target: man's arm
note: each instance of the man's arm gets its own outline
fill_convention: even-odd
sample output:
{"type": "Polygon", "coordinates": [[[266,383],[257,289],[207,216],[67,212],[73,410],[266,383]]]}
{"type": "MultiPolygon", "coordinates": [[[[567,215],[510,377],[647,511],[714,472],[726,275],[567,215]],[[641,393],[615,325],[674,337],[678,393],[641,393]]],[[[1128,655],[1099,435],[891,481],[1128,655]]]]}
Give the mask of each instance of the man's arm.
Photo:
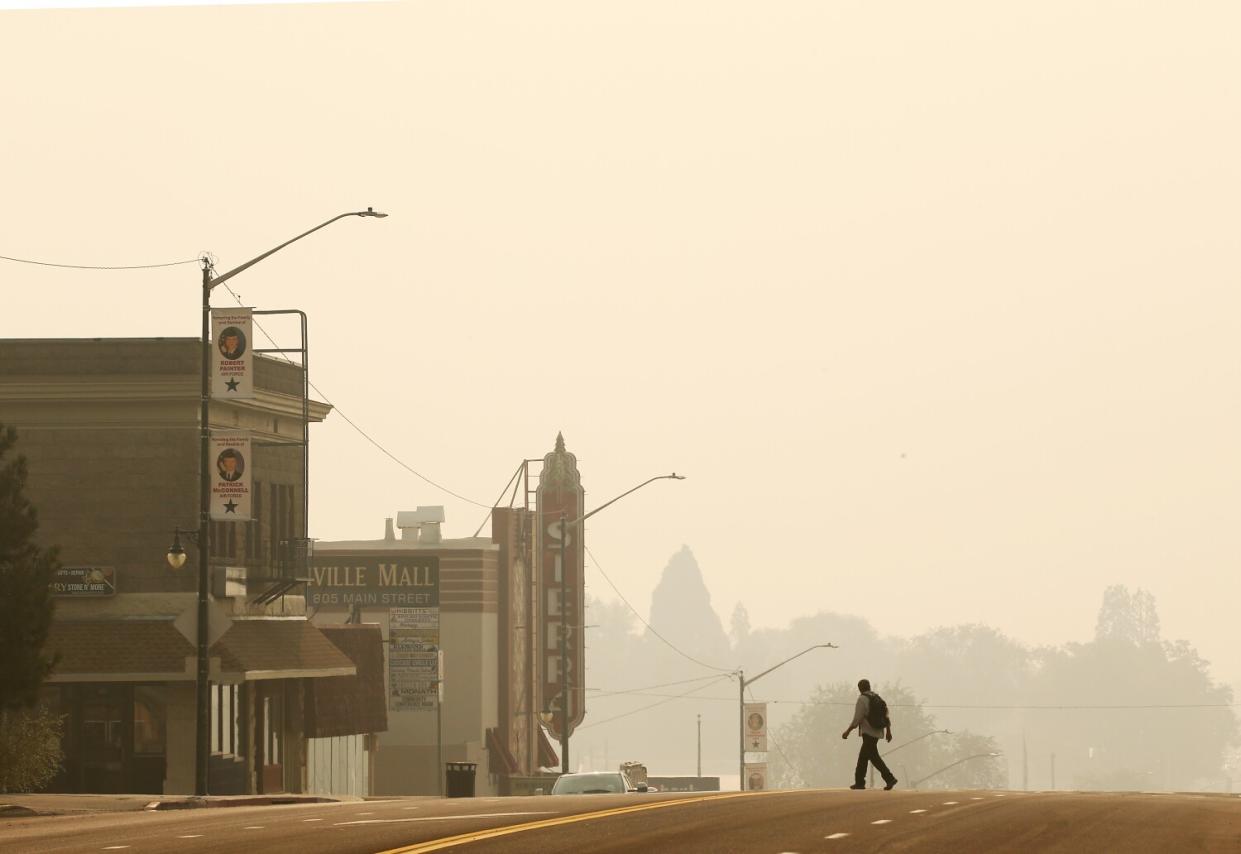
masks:
{"type": "Polygon", "coordinates": [[[859,695],[855,708],[855,714],[851,724],[842,734],[842,739],[848,738],[853,729],[860,727],[863,720],[865,720],[868,707],[868,701],[865,695],[859,695]]]}

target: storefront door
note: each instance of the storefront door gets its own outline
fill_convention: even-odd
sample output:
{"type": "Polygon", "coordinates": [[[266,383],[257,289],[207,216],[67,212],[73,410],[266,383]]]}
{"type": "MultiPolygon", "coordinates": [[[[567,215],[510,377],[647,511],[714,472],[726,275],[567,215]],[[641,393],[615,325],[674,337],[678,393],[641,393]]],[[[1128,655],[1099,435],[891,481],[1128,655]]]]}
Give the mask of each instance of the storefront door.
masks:
{"type": "Polygon", "coordinates": [[[285,791],[283,761],[285,749],[284,736],[285,736],[283,690],[283,682],[271,682],[264,684],[257,719],[260,775],[259,780],[261,793],[276,793],[285,791]]]}
{"type": "Polygon", "coordinates": [[[80,748],[82,792],[117,793],[130,791],[126,760],[132,751],[133,710],[131,685],[85,685],[82,689],[80,748]]]}

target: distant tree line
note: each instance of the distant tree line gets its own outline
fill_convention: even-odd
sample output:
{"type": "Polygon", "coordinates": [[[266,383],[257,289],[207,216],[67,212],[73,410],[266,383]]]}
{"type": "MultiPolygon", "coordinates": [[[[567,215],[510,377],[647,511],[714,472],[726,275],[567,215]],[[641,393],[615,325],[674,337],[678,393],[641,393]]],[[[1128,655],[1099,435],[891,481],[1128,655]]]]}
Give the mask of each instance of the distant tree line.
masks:
{"type": "Polygon", "coordinates": [[[751,676],[808,646],[830,640],[841,648],[811,654],[755,683],[752,699],[768,701],[772,723],[771,776],[777,785],[842,786],[850,783],[857,744],[838,738],[853,711],[856,678],[869,676],[892,706],[897,736],[887,750],[932,730],[951,729],[900,749],[891,759],[898,776],[911,781],[972,754],[1001,753],[1001,757],[967,761],[926,781],[925,785],[1127,790],[1230,790],[1241,765],[1232,689],[1211,679],[1207,664],[1187,642],[1163,639],[1155,601],[1148,592],[1115,585],[1104,590],[1093,640],[1039,648],[1020,644],[992,627],[976,624],[941,627],[910,638],[883,637],[862,617],[825,611],[792,619],[784,629],[753,629],[743,606],[733,609],[726,633],[693,555],[686,548],[673,557],[652,597],[650,627],[643,626],[623,603],[592,600],[588,621],[587,718],[577,739],[579,754],[600,762],[603,747],[610,758],[643,759],[653,768],[693,768],[695,718],[702,714],[705,765],[734,774],[737,726],[736,683],[724,672],[741,667],[751,676]]]}

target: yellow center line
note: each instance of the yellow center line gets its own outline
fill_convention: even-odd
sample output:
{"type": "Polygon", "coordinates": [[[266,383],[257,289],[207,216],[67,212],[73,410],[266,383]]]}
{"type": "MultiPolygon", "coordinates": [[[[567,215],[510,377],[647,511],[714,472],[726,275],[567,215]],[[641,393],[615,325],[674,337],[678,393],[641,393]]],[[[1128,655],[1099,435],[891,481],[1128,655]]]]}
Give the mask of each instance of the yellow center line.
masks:
{"type": "MultiPolygon", "coordinates": [[[[530,831],[637,812],[716,800],[782,793],[777,790],[727,793],[671,800],[608,809],[528,822],[496,828],[470,832],[379,852],[375,854],[422,854],[473,842],[530,831]]],[[[468,819],[469,815],[460,815],[460,819],[468,819]]]]}

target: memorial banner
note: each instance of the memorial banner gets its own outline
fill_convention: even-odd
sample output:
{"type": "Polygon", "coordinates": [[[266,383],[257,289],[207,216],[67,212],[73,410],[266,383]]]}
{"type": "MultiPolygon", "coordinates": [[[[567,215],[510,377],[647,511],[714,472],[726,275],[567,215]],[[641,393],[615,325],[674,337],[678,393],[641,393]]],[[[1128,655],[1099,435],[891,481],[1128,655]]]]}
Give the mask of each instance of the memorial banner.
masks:
{"type": "Polygon", "coordinates": [[[743,705],[744,725],[744,743],[746,752],[767,753],[767,703],[748,703],[743,705]]]}
{"type": "Polygon", "coordinates": [[[211,330],[213,345],[211,349],[211,398],[216,399],[250,399],[255,397],[253,382],[252,319],[251,308],[238,307],[232,308],[211,309],[211,330]]]}
{"type": "Polygon", "coordinates": [[[217,521],[249,521],[251,517],[252,484],[251,479],[251,437],[247,431],[226,433],[212,432],[209,462],[211,473],[210,519],[217,521]]]}

